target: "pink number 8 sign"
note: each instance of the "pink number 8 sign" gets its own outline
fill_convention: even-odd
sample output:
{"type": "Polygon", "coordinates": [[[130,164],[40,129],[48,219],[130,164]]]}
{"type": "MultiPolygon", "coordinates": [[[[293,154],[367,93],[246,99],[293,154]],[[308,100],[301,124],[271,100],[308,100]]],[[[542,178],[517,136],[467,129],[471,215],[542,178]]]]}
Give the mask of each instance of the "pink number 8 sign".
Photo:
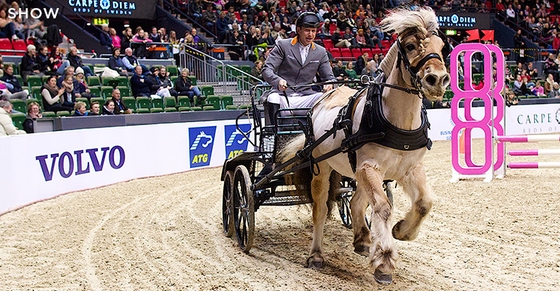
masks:
{"type": "Polygon", "coordinates": [[[496,160],[493,164],[493,135],[503,135],[504,100],[501,94],[505,83],[504,71],[505,65],[503,53],[497,46],[474,43],[460,44],[451,52],[450,59],[451,88],[454,94],[451,104],[451,117],[455,125],[452,131],[452,161],[453,169],[461,175],[484,175],[491,169],[496,170],[502,165],[504,156],[503,149],[503,143],[498,143],[496,160]],[[482,130],[484,141],[484,159],[483,164],[477,164],[473,161],[472,134],[474,129],[482,130]],[[473,62],[472,57],[476,52],[482,56],[484,72],[482,82],[473,87],[473,62]],[[483,116],[477,119],[473,115],[473,103],[474,99],[480,99],[484,102],[483,116]],[[464,88],[460,88],[459,66],[464,67],[464,88]],[[461,156],[461,134],[463,134],[464,142],[464,157],[461,156]],[[459,60],[463,54],[463,65],[459,60]],[[463,108],[458,107],[463,100],[463,108]],[[464,117],[459,117],[461,112],[464,117]]]}

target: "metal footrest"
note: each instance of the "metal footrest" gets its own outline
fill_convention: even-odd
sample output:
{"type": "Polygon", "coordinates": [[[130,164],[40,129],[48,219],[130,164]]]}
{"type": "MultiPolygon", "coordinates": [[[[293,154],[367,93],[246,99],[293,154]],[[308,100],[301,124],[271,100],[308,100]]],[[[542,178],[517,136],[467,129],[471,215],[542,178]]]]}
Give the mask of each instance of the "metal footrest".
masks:
{"type": "Polygon", "coordinates": [[[275,206],[286,206],[303,204],[307,204],[313,202],[306,196],[298,196],[294,195],[289,191],[280,191],[282,192],[277,191],[274,196],[263,202],[262,205],[275,206]]]}

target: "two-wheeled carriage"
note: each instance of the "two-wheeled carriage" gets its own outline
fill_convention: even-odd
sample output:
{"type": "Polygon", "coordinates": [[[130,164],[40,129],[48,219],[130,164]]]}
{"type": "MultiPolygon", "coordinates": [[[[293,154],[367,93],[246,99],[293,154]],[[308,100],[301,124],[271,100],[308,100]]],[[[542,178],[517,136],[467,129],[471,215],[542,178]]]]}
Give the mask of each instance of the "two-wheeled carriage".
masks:
{"type": "MultiPolygon", "coordinates": [[[[252,91],[251,106],[236,119],[237,130],[249,141],[249,146],[256,150],[243,152],[235,157],[225,161],[222,171],[223,190],[222,207],[223,230],[225,235],[229,237],[235,234],[239,246],[243,251],[248,252],[253,244],[255,229],[255,212],[262,206],[286,206],[311,203],[311,195],[295,195],[294,186],[286,184],[286,179],[298,169],[311,166],[309,162],[298,165],[295,169],[292,165],[299,160],[295,159],[284,163],[277,161],[276,155],[284,143],[295,136],[308,133],[308,120],[307,113],[309,109],[281,109],[277,112],[274,124],[270,125],[264,125],[256,94],[263,91],[264,85],[258,85],[252,91]],[[252,125],[250,131],[243,131],[240,126],[247,119],[252,125]]],[[[336,197],[339,212],[343,225],[348,228],[352,228],[352,222],[350,212],[350,200],[356,188],[355,180],[343,176],[333,171],[331,178],[333,185],[330,190],[336,197]]],[[[387,181],[384,185],[388,196],[392,197],[387,181]]],[[[311,152],[301,153],[302,158],[311,152]]],[[[318,157],[322,159],[329,157],[318,157]]]]}

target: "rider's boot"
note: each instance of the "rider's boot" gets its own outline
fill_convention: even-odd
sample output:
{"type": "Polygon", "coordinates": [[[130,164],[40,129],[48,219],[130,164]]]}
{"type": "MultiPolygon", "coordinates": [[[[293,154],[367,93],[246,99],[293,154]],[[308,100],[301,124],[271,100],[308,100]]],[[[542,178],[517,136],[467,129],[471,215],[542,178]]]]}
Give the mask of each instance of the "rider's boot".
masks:
{"type": "Polygon", "coordinates": [[[276,112],[280,109],[280,105],[275,103],[266,102],[266,103],[262,104],[264,105],[265,125],[268,126],[272,126],[276,124],[276,112]]]}
{"type": "MultiPolygon", "coordinates": [[[[280,105],[278,104],[266,102],[264,106],[265,126],[272,126],[276,125],[276,112],[280,109],[280,105]]],[[[268,152],[274,152],[274,146],[275,138],[274,131],[269,131],[267,135],[263,139],[263,144],[261,150],[268,152]]],[[[257,176],[257,180],[263,178],[272,171],[273,165],[272,160],[265,163],[263,168],[257,176]]]]}

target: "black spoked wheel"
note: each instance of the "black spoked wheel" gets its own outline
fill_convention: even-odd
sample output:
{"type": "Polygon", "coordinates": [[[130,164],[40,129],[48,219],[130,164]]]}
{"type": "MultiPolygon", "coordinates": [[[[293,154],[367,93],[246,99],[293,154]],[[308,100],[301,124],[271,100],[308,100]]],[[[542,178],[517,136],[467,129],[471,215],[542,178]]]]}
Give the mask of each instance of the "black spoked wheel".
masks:
{"type": "Polygon", "coordinates": [[[249,173],[246,167],[241,165],[236,168],[234,173],[233,188],[233,218],[235,231],[239,246],[244,252],[248,252],[252,247],[254,235],[254,199],[252,191],[250,190],[251,182],[249,173]]]}
{"type": "Polygon", "coordinates": [[[222,208],[223,228],[223,232],[226,237],[231,237],[234,231],[233,210],[233,175],[234,175],[233,171],[227,171],[224,179],[223,190],[222,208]]]}
{"type": "Polygon", "coordinates": [[[330,195],[334,194],[336,198],[337,205],[342,223],[344,227],[351,229],[352,227],[352,222],[350,206],[350,200],[355,190],[355,182],[351,179],[347,177],[344,177],[335,171],[332,171],[330,178],[330,184],[331,186],[329,190],[331,193],[330,195]]]}

